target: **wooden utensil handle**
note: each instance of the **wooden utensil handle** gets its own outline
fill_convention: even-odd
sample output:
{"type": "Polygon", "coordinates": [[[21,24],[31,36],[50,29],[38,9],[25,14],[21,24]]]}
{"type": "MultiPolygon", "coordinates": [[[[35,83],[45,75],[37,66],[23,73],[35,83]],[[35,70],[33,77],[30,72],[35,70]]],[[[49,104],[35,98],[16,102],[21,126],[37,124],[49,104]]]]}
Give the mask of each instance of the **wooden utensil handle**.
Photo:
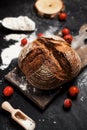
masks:
{"type": "Polygon", "coordinates": [[[11,113],[11,114],[15,113],[16,110],[11,106],[9,102],[5,101],[4,101],[1,106],[3,109],[11,113]]]}

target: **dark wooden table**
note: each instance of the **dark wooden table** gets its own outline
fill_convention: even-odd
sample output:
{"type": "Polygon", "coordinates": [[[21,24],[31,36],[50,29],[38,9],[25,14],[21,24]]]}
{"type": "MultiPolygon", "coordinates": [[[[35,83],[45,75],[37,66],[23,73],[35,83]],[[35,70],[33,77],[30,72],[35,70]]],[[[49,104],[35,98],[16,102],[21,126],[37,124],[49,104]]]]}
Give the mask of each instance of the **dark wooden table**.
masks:
{"type": "MultiPolygon", "coordinates": [[[[86,130],[87,128],[87,67],[85,67],[77,77],[71,82],[67,84],[65,84],[66,88],[70,86],[71,85],[76,85],[79,87],[80,91],[79,95],[78,95],[77,99],[74,99],[73,102],[71,109],[69,111],[65,111],[63,108],[63,102],[66,97],[67,99],[67,89],[64,89],[62,93],[58,94],[55,99],[51,102],[45,110],[42,110],[37,107],[34,103],[25,96],[14,86],[15,92],[12,97],[8,98],[4,98],[2,94],[2,92],[3,88],[7,85],[12,85],[11,83],[6,80],[5,80],[4,76],[10,71],[17,65],[17,59],[13,59],[9,67],[4,70],[0,70],[0,105],[3,101],[7,100],[11,103],[14,108],[18,108],[20,109],[33,119],[35,120],[36,124],[36,129],[34,130],[86,130]]],[[[80,26],[86,23],[87,23],[87,1],[85,0],[72,0],[74,1],[68,0],[69,1],[65,0],[64,1],[66,7],[66,11],[68,15],[67,21],[61,22],[57,19],[59,18],[52,19],[44,18],[40,18],[36,13],[34,9],[34,4],[35,0],[16,0],[18,1],[12,0],[1,0],[0,7],[0,19],[2,19],[8,16],[9,17],[16,17],[21,15],[28,16],[33,19],[36,23],[37,29],[37,33],[39,32],[43,32],[48,29],[49,25],[50,26],[58,27],[58,32],[61,28],[66,27],[70,28],[72,35],[77,35],[79,30],[80,26]]],[[[0,108],[0,130],[23,130],[23,128],[17,124],[17,123],[12,120],[10,114],[1,109],[1,106],[0,108]]],[[[10,45],[15,43],[13,41],[7,42],[2,38],[7,34],[13,33],[12,32],[4,28],[0,27],[0,54],[2,51],[2,49],[6,48],[10,45]]],[[[2,63],[1,57],[0,56],[0,66],[2,63]]]]}

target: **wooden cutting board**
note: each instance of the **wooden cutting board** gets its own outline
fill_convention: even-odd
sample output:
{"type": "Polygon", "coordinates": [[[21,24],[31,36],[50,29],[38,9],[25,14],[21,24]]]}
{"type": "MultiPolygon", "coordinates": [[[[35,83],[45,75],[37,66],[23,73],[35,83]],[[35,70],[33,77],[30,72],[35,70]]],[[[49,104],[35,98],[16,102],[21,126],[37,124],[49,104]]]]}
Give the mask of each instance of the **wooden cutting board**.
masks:
{"type": "Polygon", "coordinates": [[[45,109],[48,104],[53,100],[56,95],[60,92],[61,88],[60,89],[58,88],[54,90],[50,90],[46,91],[40,90],[33,87],[28,83],[25,77],[18,67],[16,67],[6,75],[5,76],[6,79],[17,87],[22,93],[36,104],[39,108],[44,109],[45,109]]]}

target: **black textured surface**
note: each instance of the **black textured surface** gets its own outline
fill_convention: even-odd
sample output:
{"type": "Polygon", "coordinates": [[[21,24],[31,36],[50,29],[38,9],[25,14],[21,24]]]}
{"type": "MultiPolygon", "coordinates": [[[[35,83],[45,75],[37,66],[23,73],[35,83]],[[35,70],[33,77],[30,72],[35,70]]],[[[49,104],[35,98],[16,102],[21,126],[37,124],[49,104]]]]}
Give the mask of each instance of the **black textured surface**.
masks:
{"type": "MultiPolygon", "coordinates": [[[[29,116],[36,121],[36,129],[34,130],[86,130],[87,128],[87,67],[85,67],[77,77],[69,84],[68,84],[64,86],[76,85],[79,87],[80,91],[79,95],[78,95],[77,99],[73,100],[72,109],[71,107],[70,111],[65,111],[62,106],[64,100],[67,96],[67,91],[65,91],[57,96],[53,102],[48,106],[46,110],[42,111],[40,110],[28,99],[19,91],[14,86],[15,92],[13,96],[8,99],[6,98],[12,105],[13,107],[18,108],[19,108],[29,116]]],[[[66,26],[70,28],[72,34],[74,35],[78,34],[78,31],[81,25],[87,23],[87,1],[85,0],[72,0],[74,1],[68,0],[64,0],[64,2],[66,6],[66,11],[68,15],[67,21],[63,22],[59,22],[57,18],[55,19],[49,19],[43,18],[43,19],[36,15],[36,14],[33,7],[35,0],[16,0],[18,1],[12,0],[1,0],[0,7],[0,19],[3,19],[4,17],[11,16],[27,15],[35,21],[38,29],[37,32],[42,32],[46,29],[47,31],[48,25],[54,26],[58,26],[58,30],[66,26]]],[[[11,119],[10,114],[4,111],[0,108],[0,130],[24,130],[18,124],[11,119]]],[[[8,68],[4,70],[5,71],[0,70],[0,105],[5,99],[2,95],[2,91],[4,87],[4,86],[9,85],[11,84],[4,79],[5,74],[6,74],[16,66],[18,60],[14,59],[8,68]]],[[[0,54],[2,49],[8,47],[8,45],[13,44],[13,40],[7,43],[3,38],[4,35],[11,32],[3,28],[0,28],[0,54]]],[[[2,62],[0,57],[0,64],[2,62]]]]}

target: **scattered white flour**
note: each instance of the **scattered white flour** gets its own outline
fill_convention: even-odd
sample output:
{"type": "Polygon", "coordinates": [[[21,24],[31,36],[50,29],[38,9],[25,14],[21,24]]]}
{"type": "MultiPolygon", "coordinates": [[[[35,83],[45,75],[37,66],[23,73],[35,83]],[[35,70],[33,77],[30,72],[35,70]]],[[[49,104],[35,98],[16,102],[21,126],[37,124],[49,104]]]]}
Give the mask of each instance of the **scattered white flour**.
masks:
{"type": "Polygon", "coordinates": [[[53,120],[53,124],[56,124],[58,122],[54,121],[53,120]]]}
{"type": "Polygon", "coordinates": [[[2,62],[2,66],[1,64],[0,69],[4,70],[5,69],[8,67],[12,60],[13,59],[17,58],[21,49],[21,47],[19,43],[20,42],[17,42],[13,45],[9,46],[9,48],[6,48],[2,50],[1,54],[2,62]]]}
{"type": "Polygon", "coordinates": [[[83,102],[84,101],[84,97],[83,96],[79,99],[83,102]]]}
{"type": "Polygon", "coordinates": [[[36,28],[35,32],[34,32],[30,35],[28,37],[29,42],[30,42],[34,41],[37,37],[36,33],[37,29],[36,28]]]}
{"type": "Polygon", "coordinates": [[[31,42],[37,38],[36,33],[37,32],[33,32],[33,33],[29,35],[25,34],[10,34],[5,36],[4,39],[7,41],[13,40],[17,41],[21,42],[19,41],[23,38],[27,38],[28,41],[31,42]]]}
{"type": "Polygon", "coordinates": [[[24,84],[20,84],[19,86],[23,91],[27,90],[27,85],[26,84],[22,85],[24,84]]]}
{"type": "Polygon", "coordinates": [[[2,20],[2,25],[7,28],[9,29],[16,30],[27,31],[31,31],[35,30],[35,26],[36,26],[34,21],[29,18],[30,17],[24,16],[21,16],[17,17],[7,17],[2,20]]]}
{"type": "Polygon", "coordinates": [[[39,122],[41,122],[41,119],[39,119],[39,122]]]}
{"type": "Polygon", "coordinates": [[[4,39],[7,41],[11,40],[15,40],[16,42],[12,45],[11,45],[7,48],[3,49],[1,53],[2,65],[1,64],[0,69],[4,70],[5,69],[7,68],[13,59],[18,58],[20,52],[22,48],[20,44],[21,39],[23,38],[27,38],[29,43],[30,42],[31,42],[36,39],[36,32],[34,32],[30,35],[20,34],[10,34],[5,36],[4,39]]]}
{"type": "Polygon", "coordinates": [[[35,123],[31,120],[26,119],[28,120],[26,120],[20,119],[21,124],[23,125],[26,130],[34,130],[35,128],[35,123]]]}
{"type": "Polygon", "coordinates": [[[58,28],[53,26],[49,26],[48,30],[44,31],[44,35],[48,35],[53,34],[58,30],[58,28]]]}
{"type": "Polygon", "coordinates": [[[42,122],[46,121],[44,120],[46,119],[42,119],[42,122]]]}
{"type": "MultiPolygon", "coordinates": [[[[39,122],[45,122],[45,119],[39,119],[39,122]]],[[[51,123],[55,124],[58,122],[54,121],[51,123]]]]}
{"type": "Polygon", "coordinates": [[[3,38],[7,41],[12,40],[19,41],[23,38],[27,38],[28,36],[29,35],[21,34],[9,34],[7,35],[3,38]]]}
{"type": "Polygon", "coordinates": [[[39,122],[45,122],[45,119],[39,119],[39,122]]]}

